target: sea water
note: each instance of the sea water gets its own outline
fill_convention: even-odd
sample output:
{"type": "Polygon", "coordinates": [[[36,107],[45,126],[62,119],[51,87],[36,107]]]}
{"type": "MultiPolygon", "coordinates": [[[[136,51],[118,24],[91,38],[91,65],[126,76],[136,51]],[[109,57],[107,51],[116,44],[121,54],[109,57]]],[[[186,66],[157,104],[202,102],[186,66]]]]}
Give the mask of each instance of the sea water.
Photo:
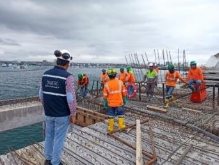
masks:
{"type": "MultiPolygon", "coordinates": [[[[23,97],[37,96],[42,76],[45,71],[53,67],[35,68],[21,69],[1,68],[0,66],[0,100],[13,99],[23,97]]],[[[43,136],[42,123],[35,124],[19,128],[2,132],[0,132],[0,155],[11,151],[12,150],[22,148],[31,144],[38,142],[43,141],[43,136]]],[[[67,70],[73,75],[75,82],[75,88],[77,84],[77,73],[83,73],[88,75],[90,80],[90,87],[93,80],[100,80],[100,76],[102,68],[72,68],[72,67],[67,70]]]]}

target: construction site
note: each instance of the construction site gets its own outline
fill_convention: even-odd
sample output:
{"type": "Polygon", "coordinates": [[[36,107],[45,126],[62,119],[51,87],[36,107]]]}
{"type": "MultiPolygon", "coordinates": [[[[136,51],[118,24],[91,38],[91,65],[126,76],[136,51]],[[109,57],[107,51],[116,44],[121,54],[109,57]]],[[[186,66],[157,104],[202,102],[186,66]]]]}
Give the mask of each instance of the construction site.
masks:
{"type": "MultiPolygon", "coordinates": [[[[137,87],[135,96],[128,99],[128,103],[125,106],[125,128],[118,129],[118,121],[116,117],[115,122],[115,127],[113,131],[108,132],[108,118],[107,111],[103,106],[103,92],[98,79],[91,82],[91,87],[86,97],[81,97],[77,92],[77,108],[76,125],[71,126],[66,140],[62,158],[62,163],[68,165],[144,165],[219,165],[219,71],[215,69],[204,69],[205,84],[201,85],[199,92],[192,92],[186,86],[179,82],[173,94],[175,99],[171,101],[164,108],[165,102],[165,88],[164,71],[161,70],[159,80],[154,92],[154,96],[148,100],[146,93],[146,84],[142,79],[145,71],[141,68],[147,68],[147,55],[142,56],[143,64],[140,64],[137,54],[126,56],[126,61],[133,69],[136,79],[135,87],[137,87]]],[[[37,123],[42,123],[42,131],[45,128],[43,107],[37,96],[32,97],[4,100],[0,100],[0,132],[37,123]]],[[[45,160],[44,155],[44,142],[39,142],[31,141],[32,145],[16,150],[11,149],[10,152],[0,155],[0,165],[43,165],[45,160]]],[[[183,51],[183,64],[174,65],[185,79],[187,73],[186,71],[187,64],[185,56],[185,51],[183,51]]],[[[165,60],[163,50],[163,63],[159,56],[159,52],[155,52],[155,64],[157,63],[165,65],[172,61],[170,53],[166,52],[167,59],[165,60]]],[[[218,56],[214,56],[210,58],[218,58],[218,56]]]]}
{"type": "MultiPolygon", "coordinates": [[[[173,165],[219,165],[219,87],[218,83],[219,75],[218,71],[209,70],[205,71],[206,85],[205,91],[206,97],[197,102],[191,100],[191,91],[186,88],[176,89],[174,95],[176,99],[175,102],[170,102],[169,108],[163,108],[164,102],[164,97],[162,83],[155,88],[155,94],[150,102],[146,101],[145,88],[145,84],[141,82],[137,83],[138,89],[137,94],[134,98],[130,98],[125,108],[125,119],[126,127],[122,129],[118,129],[115,121],[115,130],[111,132],[107,132],[108,118],[107,113],[102,104],[102,92],[98,86],[99,81],[94,81],[88,96],[84,98],[77,96],[77,124],[71,128],[66,139],[62,162],[67,165],[80,165],[84,164],[89,165],[132,165],[136,164],[173,165]]],[[[29,98],[24,98],[0,101],[0,119],[1,121],[0,132],[11,129],[45,121],[43,108],[37,96],[29,98]]],[[[10,152],[0,156],[0,165],[22,165],[40,165],[44,163],[44,142],[36,143],[24,148],[17,150],[13,150],[10,152]]]]}

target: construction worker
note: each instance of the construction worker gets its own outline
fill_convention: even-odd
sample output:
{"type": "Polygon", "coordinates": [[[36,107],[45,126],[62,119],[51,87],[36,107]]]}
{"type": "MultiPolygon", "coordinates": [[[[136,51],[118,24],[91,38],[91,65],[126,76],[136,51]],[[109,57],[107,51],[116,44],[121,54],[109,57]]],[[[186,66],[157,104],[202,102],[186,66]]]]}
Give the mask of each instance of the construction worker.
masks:
{"type": "Polygon", "coordinates": [[[100,77],[101,85],[101,89],[103,89],[104,85],[109,79],[108,75],[106,73],[106,69],[102,69],[102,72],[100,77]]]}
{"type": "Polygon", "coordinates": [[[126,82],[133,83],[135,83],[135,77],[131,67],[129,66],[128,65],[127,70],[126,82]]]}
{"type": "Polygon", "coordinates": [[[202,70],[200,67],[197,67],[197,63],[195,61],[191,61],[190,64],[190,68],[188,72],[187,81],[188,79],[188,88],[189,88],[193,91],[191,92],[198,91],[199,87],[202,83],[204,83],[203,71],[202,70]],[[195,84],[194,85],[194,86],[191,85],[195,84]]]}
{"type": "Polygon", "coordinates": [[[127,68],[126,82],[128,83],[125,85],[130,86],[127,90],[128,90],[127,93],[128,91],[127,95],[128,93],[128,97],[132,95],[134,90],[133,86],[128,85],[131,83],[133,85],[134,85],[136,80],[135,81],[135,77],[131,67],[129,66],[127,66],[126,70],[127,68]]]}
{"type": "MultiPolygon", "coordinates": [[[[70,123],[73,124],[76,122],[76,109],[77,105],[74,87],[74,80],[73,75],[68,72],[67,71],[70,65],[70,61],[72,60],[72,56],[70,55],[69,51],[65,50],[57,50],[53,53],[57,58],[55,67],[46,71],[45,71],[42,78],[40,87],[39,92],[39,97],[41,101],[44,108],[45,118],[45,137],[44,150],[45,160],[44,165],[62,165],[61,159],[64,146],[70,123]]],[[[38,163],[30,163],[33,164],[40,164],[38,163]]],[[[28,162],[24,164],[29,164],[28,162]]]]}
{"type": "Polygon", "coordinates": [[[89,79],[87,75],[85,74],[79,73],[78,76],[78,82],[77,86],[78,84],[78,89],[80,89],[80,96],[85,97],[88,91],[87,86],[88,88],[89,80],[89,79]]]}
{"type": "Polygon", "coordinates": [[[169,106],[169,102],[171,101],[175,102],[175,98],[172,95],[173,92],[176,85],[178,79],[179,79],[183,82],[187,84],[187,82],[183,79],[178,71],[175,71],[174,66],[173,64],[169,64],[168,67],[168,71],[165,75],[166,86],[165,95],[165,106],[163,107],[168,108],[169,106]]]}
{"type": "Polygon", "coordinates": [[[120,73],[118,77],[120,81],[121,80],[125,85],[127,73],[125,72],[123,67],[120,68],[120,73]]]}
{"type": "Polygon", "coordinates": [[[118,125],[119,129],[123,128],[125,127],[124,116],[124,106],[127,102],[127,95],[125,87],[122,81],[116,78],[117,71],[114,69],[111,69],[107,70],[107,73],[110,79],[110,80],[105,83],[103,93],[103,104],[105,109],[107,109],[108,113],[108,130],[109,132],[114,130],[114,120],[117,115],[118,117],[118,125]]]}
{"type": "Polygon", "coordinates": [[[153,97],[155,85],[156,85],[158,76],[156,75],[158,75],[156,71],[155,72],[153,63],[150,63],[149,65],[149,69],[144,76],[144,82],[147,78],[146,93],[147,97],[147,101],[151,101],[149,100],[153,97]]]}

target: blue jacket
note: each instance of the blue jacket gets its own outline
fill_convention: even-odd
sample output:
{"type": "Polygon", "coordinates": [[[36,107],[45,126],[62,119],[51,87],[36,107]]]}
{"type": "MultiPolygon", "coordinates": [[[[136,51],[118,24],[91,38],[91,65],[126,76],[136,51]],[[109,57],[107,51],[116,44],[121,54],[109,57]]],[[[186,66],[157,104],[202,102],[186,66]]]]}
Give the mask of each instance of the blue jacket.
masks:
{"type": "Polygon", "coordinates": [[[64,69],[60,67],[56,66],[54,68],[47,71],[43,74],[42,81],[43,101],[44,108],[45,114],[46,116],[57,117],[61,117],[70,115],[70,110],[68,106],[66,94],[66,86],[65,81],[66,83],[66,78],[71,74],[69,73],[64,69]]]}

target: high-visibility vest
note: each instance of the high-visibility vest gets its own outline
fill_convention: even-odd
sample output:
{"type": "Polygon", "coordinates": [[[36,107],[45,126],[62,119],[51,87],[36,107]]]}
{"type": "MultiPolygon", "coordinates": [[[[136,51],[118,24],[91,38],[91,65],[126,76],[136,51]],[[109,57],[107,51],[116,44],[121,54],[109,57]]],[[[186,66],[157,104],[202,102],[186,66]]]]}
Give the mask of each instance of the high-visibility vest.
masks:
{"type": "Polygon", "coordinates": [[[101,74],[100,78],[101,82],[101,83],[105,84],[109,79],[108,75],[105,73],[106,74],[101,74]]]}
{"type": "Polygon", "coordinates": [[[85,74],[84,73],[82,79],[78,79],[78,85],[85,85],[85,86],[89,84],[89,79],[87,75],[85,74]]]}
{"type": "Polygon", "coordinates": [[[181,76],[179,72],[178,71],[174,71],[174,73],[171,73],[168,71],[165,76],[166,84],[166,86],[171,86],[175,87],[178,79],[179,79],[184,82],[186,82],[181,76]]]}
{"type": "Polygon", "coordinates": [[[107,99],[108,103],[108,106],[111,107],[117,107],[122,106],[124,105],[123,101],[123,97],[127,95],[126,89],[122,81],[117,79],[112,79],[110,80],[104,85],[103,96],[104,99],[107,99]]]}
{"type": "Polygon", "coordinates": [[[155,78],[157,76],[157,72],[155,70],[149,71],[151,70],[148,70],[145,75],[146,75],[147,78],[155,78]]]}
{"type": "Polygon", "coordinates": [[[188,80],[193,79],[194,80],[198,80],[198,79],[203,81],[204,80],[203,73],[201,72],[203,72],[201,68],[197,67],[195,69],[191,69],[190,67],[187,78],[188,80]]]}
{"type": "Polygon", "coordinates": [[[126,82],[126,78],[127,74],[126,72],[120,72],[119,77],[118,76],[119,80],[121,80],[124,84],[126,82]]]}
{"type": "Polygon", "coordinates": [[[127,72],[126,81],[127,82],[135,83],[135,77],[133,72],[131,71],[129,72],[127,72]]]}

